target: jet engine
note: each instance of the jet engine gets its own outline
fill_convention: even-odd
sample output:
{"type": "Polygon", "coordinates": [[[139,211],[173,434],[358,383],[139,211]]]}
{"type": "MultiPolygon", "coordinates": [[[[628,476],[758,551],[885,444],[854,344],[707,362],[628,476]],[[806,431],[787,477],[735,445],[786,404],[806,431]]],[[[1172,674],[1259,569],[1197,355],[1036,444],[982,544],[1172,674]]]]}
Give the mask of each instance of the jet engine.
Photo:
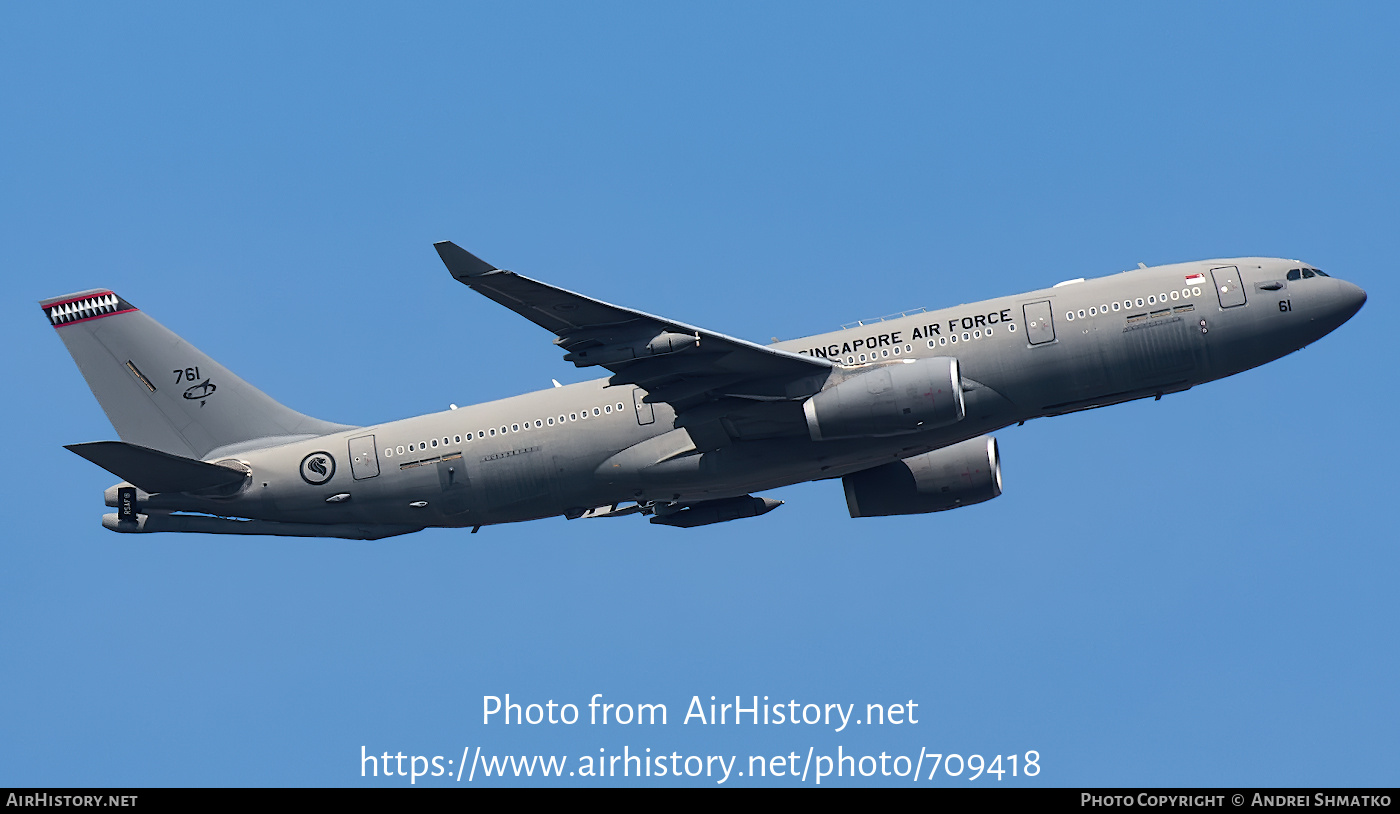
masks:
{"type": "Polygon", "coordinates": [[[950,357],[934,357],[883,364],[855,373],[815,394],[803,404],[810,435],[813,440],[893,436],[951,425],[965,417],[965,406],[958,360],[950,357]]]}
{"type": "Polygon", "coordinates": [[[996,440],[988,435],[846,476],[842,479],[851,518],[936,512],[987,501],[1002,494],[999,456],[996,440]]]}

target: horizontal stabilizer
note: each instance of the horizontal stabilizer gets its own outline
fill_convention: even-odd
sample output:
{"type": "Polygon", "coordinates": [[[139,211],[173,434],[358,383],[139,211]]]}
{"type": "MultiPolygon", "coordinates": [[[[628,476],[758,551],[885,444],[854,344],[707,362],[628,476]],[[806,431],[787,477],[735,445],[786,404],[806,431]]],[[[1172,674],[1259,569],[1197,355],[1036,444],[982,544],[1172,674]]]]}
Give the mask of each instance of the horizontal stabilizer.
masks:
{"type": "Polygon", "coordinates": [[[193,492],[239,484],[248,476],[244,471],[182,457],[129,443],[114,441],[66,445],[68,449],[149,493],[176,492],[193,492]]]}

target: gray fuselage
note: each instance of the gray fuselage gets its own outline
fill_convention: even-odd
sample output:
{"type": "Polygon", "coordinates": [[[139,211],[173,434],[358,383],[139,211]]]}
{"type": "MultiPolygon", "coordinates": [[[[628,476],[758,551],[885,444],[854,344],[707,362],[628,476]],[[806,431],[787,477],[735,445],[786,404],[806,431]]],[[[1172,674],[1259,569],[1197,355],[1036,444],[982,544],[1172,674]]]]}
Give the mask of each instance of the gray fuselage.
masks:
{"type": "Polygon", "coordinates": [[[1322,337],[1350,318],[1366,300],[1361,288],[1331,277],[1286,280],[1299,261],[1265,258],[1236,258],[1145,268],[1017,295],[891,319],[776,344],[776,348],[833,360],[846,369],[927,357],[955,357],[960,365],[966,402],[966,417],[949,427],[888,437],[819,441],[803,436],[739,431],[731,443],[697,454],[667,403],[646,404],[638,388],[601,379],[261,449],[215,450],[205,461],[239,460],[252,470],[249,487],[233,498],[199,499],[187,495],[153,496],[147,506],[300,523],[358,523],[464,527],[528,520],[630,501],[703,501],[842,475],[943,447],[1022,421],[1179,391],[1275,360],[1322,337]],[[300,468],[309,454],[323,452],[336,462],[330,479],[313,485],[300,468]]]}

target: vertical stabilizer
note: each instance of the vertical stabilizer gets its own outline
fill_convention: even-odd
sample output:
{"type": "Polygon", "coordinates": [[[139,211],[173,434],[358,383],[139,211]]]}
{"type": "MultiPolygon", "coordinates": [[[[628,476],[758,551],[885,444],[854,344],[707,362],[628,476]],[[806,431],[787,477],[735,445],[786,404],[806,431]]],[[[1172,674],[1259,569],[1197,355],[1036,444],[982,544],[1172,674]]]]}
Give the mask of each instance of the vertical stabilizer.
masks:
{"type": "Polygon", "coordinates": [[[40,301],[46,313],[123,442],[200,460],[214,450],[256,441],[260,447],[352,428],[305,416],[276,402],[107,289],[96,289],[40,301]]]}

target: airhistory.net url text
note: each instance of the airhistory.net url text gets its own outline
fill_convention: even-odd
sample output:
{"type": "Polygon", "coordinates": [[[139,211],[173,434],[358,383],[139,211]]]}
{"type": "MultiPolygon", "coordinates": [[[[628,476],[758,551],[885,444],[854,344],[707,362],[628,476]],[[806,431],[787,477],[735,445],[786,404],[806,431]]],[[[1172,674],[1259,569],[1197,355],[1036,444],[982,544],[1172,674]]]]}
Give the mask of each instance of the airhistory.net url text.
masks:
{"type": "Polygon", "coordinates": [[[609,779],[626,778],[704,778],[722,785],[734,778],[787,778],[819,785],[830,778],[899,778],[914,782],[935,780],[941,772],[944,776],[972,781],[993,776],[999,781],[1009,777],[1034,777],[1040,774],[1040,754],[1034,749],[1021,754],[991,756],[936,753],[923,748],[916,757],[889,754],[867,755],[846,754],[840,745],[835,754],[817,753],[812,745],[804,755],[796,751],[777,755],[751,755],[742,760],[736,755],[711,755],[653,754],[649,747],[637,754],[626,745],[620,753],[609,754],[601,747],[596,755],[485,755],[481,747],[464,747],[460,760],[439,755],[372,754],[362,745],[360,759],[361,777],[407,777],[413,785],[421,778],[449,778],[456,782],[475,782],[479,775],[482,779],[567,778],[609,779]]]}

